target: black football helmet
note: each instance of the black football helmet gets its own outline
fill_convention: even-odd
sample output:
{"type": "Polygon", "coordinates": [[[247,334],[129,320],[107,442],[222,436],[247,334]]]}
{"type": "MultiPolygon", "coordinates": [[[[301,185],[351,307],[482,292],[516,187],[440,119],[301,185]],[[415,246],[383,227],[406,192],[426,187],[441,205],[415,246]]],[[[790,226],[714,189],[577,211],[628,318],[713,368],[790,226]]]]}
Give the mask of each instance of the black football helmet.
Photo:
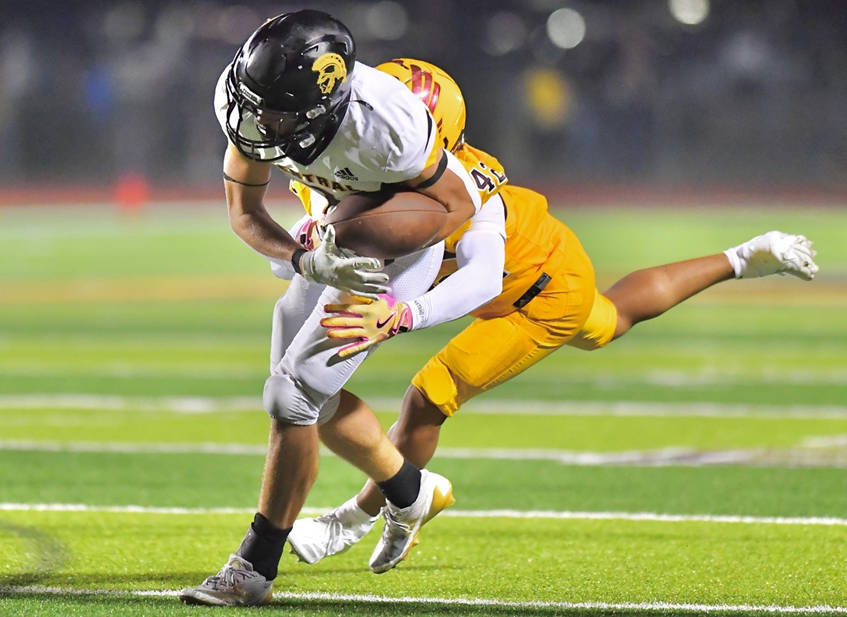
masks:
{"type": "Polygon", "coordinates": [[[235,56],[226,79],[226,88],[228,103],[226,126],[228,136],[242,154],[253,160],[269,162],[288,157],[302,164],[310,164],[331,140],[342,120],[350,97],[350,80],[355,60],[355,45],[352,35],[344,25],[326,13],[314,10],[302,10],[280,15],[268,21],[252,34],[235,56]]]}

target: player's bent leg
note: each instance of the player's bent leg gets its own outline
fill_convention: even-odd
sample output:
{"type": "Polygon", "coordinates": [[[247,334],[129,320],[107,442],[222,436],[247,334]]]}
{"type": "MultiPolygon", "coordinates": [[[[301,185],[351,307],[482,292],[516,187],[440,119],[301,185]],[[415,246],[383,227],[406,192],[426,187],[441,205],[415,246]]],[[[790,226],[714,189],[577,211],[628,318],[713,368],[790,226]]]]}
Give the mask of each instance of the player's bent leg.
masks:
{"type": "MultiPolygon", "coordinates": [[[[448,417],[423,394],[415,385],[410,385],[404,398],[399,419],[388,431],[388,437],[400,453],[413,464],[423,469],[430,461],[437,447],[441,426],[448,417]]],[[[372,480],[368,480],[358,495],[356,502],[360,511],[371,516],[376,516],[385,504],[385,499],[378,487],[372,480]]]]}
{"type": "Polygon", "coordinates": [[[806,237],[773,231],[728,250],[723,253],[636,271],[624,277],[603,294],[595,296],[595,304],[583,330],[570,341],[568,345],[587,350],[599,349],[623,335],[638,323],[660,316],[675,306],[715,284],[735,278],[753,278],[775,274],[791,274],[805,280],[812,280],[819,269],[812,258],[816,255],[806,237]]]}
{"type": "MultiPolygon", "coordinates": [[[[408,460],[420,466],[428,462],[436,448],[441,425],[466,401],[480,393],[519,374],[562,345],[573,334],[573,329],[582,325],[589,310],[580,304],[582,315],[568,328],[550,328],[529,318],[525,313],[517,312],[502,318],[475,321],[444,348],[413,378],[413,385],[407,390],[400,419],[389,432],[389,436],[408,460]]],[[[417,541],[417,534],[421,525],[453,501],[447,498],[446,481],[433,474],[429,474],[432,493],[428,507],[425,500],[431,488],[423,484],[417,505],[408,509],[399,509],[388,505],[385,509],[386,522],[381,539],[371,559],[371,569],[378,573],[385,572],[404,559],[417,541]]],[[[338,552],[328,548],[324,540],[340,518],[359,520],[378,511],[382,500],[374,485],[369,483],[360,494],[358,504],[349,501],[318,526],[314,523],[303,524],[303,532],[311,531],[311,540],[316,546],[301,548],[304,560],[325,557],[338,552]]],[[[292,535],[299,535],[300,525],[298,521],[292,535]]],[[[593,294],[585,294],[585,300],[593,299],[593,294]]],[[[306,545],[307,539],[298,542],[306,545]]]]}
{"type": "MultiPolygon", "coordinates": [[[[313,564],[325,558],[345,552],[364,537],[373,527],[381,510],[385,505],[385,497],[375,482],[369,479],[360,493],[329,513],[315,518],[298,519],[288,539],[293,551],[301,561],[313,564]]],[[[392,436],[392,441],[403,456],[413,464],[421,468],[429,462],[437,445],[438,431],[446,416],[426,399],[415,386],[410,386],[403,403],[400,418],[388,434],[401,436],[400,443],[392,436]]],[[[356,457],[369,456],[370,447],[350,446],[351,442],[360,444],[368,434],[382,436],[382,431],[372,413],[365,403],[350,393],[342,390],[339,408],[330,421],[320,426],[319,431],[322,442],[341,457],[358,466],[363,465],[356,457]],[[371,431],[361,430],[371,424],[375,425],[371,431]]],[[[373,479],[380,480],[375,473],[373,479]]]]}
{"type": "Polygon", "coordinates": [[[342,389],[337,410],[327,422],[319,426],[319,435],[322,442],[336,454],[362,471],[370,478],[377,482],[385,481],[396,473],[403,464],[403,457],[392,444],[383,431],[379,421],[366,403],[348,391],[342,389]]]}
{"type": "MultiPolygon", "coordinates": [[[[469,399],[518,375],[563,345],[584,322],[589,310],[582,303],[593,300],[593,294],[580,295],[578,310],[572,306],[571,320],[552,324],[531,318],[525,311],[490,319],[478,319],[458,335],[413,378],[414,391],[408,391],[410,404],[416,402],[420,405],[418,412],[428,414],[404,425],[399,423],[392,428],[391,437],[395,443],[414,442],[414,430],[420,429],[427,438],[437,438],[441,423],[469,399]],[[436,410],[444,418],[435,416],[436,410]]],[[[433,498],[429,503],[423,497],[429,493],[422,487],[421,500],[408,510],[400,511],[388,504],[383,512],[386,521],[382,536],[371,557],[370,566],[375,573],[385,572],[407,557],[410,550],[416,543],[420,526],[453,501],[450,487],[430,471],[427,482],[432,484],[433,498]]],[[[431,457],[435,444],[431,442],[420,450],[423,455],[431,457]]]]}
{"type": "MultiPolygon", "coordinates": [[[[321,441],[332,451],[364,472],[376,482],[382,482],[397,474],[403,465],[403,458],[391,444],[370,408],[361,399],[342,389],[337,408],[330,418],[318,428],[321,441]]],[[[373,484],[382,501],[373,513],[364,512],[358,505],[355,497],[333,510],[319,517],[297,520],[288,539],[294,553],[303,562],[314,564],[326,557],[345,552],[364,537],[371,529],[384,502],[382,494],[373,484]]]]}
{"type": "Polygon", "coordinates": [[[733,278],[733,272],[726,257],[722,254],[708,256],[664,265],[637,271],[626,276],[609,288],[603,295],[614,304],[617,310],[618,320],[614,338],[620,337],[636,324],[657,317],[685,300],[715,284],[733,278]]]}

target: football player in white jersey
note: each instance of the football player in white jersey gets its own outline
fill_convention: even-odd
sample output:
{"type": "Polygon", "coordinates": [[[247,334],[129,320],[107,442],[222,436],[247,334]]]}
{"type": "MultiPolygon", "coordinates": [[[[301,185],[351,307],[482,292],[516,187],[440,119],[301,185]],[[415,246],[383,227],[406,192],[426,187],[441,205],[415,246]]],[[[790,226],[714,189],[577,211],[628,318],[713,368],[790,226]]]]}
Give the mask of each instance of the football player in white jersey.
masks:
{"type": "MultiPolygon", "coordinates": [[[[395,78],[355,61],[354,38],[343,24],[320,11],[305,10],[278,16],[265,23],[247,40],[220,78],[215,98],[216,113],[229,142],[224,161],[224,177],[231,227],[242,240],[294,279],[275,309],[270,376],[264,388],[264,407],[272,418],[268,450],[257,512],[240,547],[218,574],[179,594],[183,602],[215,605],[253,605],[269,602],[283,546],[318,471],[318,425],[332,417],[344,395],[346,408],[356,408],[358,399],[340,389],[369,353],[340,359],[335,355],[342,343],[328,340],[319,321],[328,316],[323,306],[345,300],[345,291],[372,298],[385,291],[402,303],[428,290],[442,265],[443,243],[395,261],[383,269],[379,260],[350,256],[336,247],[331,226],[312,252],[272,219],[262,203],[273,166],[325,197],[328,207],[352,192],[378,190],[385,184],[402,184],[443,204],[447,217],[442,239],[464,224],[481,206],[480,195],[464,166],[437,142],[436,127],[425,105],[395,78]]],[[[369,423],[359,422],[352,438],[346,438],[346,458],[378,484],[395,519],[414,530],[452,502],[451,484],[443,477],[420,470],[402,457],[373,418],[369,423]]]]}

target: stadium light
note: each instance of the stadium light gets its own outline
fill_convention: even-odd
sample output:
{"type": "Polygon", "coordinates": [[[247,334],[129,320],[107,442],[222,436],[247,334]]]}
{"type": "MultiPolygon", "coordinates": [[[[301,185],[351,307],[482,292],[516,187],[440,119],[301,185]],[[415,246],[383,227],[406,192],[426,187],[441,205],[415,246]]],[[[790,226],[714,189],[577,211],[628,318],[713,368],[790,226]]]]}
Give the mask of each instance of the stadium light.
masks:
{"type": "Polygon", "coordinates": [[[586,24],[584,19],[580,13],[573,9],[569,8],[563,8],[553,12],[548,18],[546,25],[547,35],[554,45],[562,49],[571,49],[575,47],[584,39],[586,32],[586,24]]]}
{"type": "Polygon", "coordinates": [[[367,21],[370,32],[375,38],[383,40],[396,40],[402,38],[405,34],[407,30],[409,21],[407,12],[404,7],[395,2],[389,1],[383,1],[375,4],[368,9],[367,14],[367,21]]]}
{"type": "Polygon", "coordinates": [[[483,47],[486,52],[494,56],[501,56],[520,49],[524,44],[527,33],[527,28],[520,16],[514,13],[505,11],[496,13],[489,19],[486,25],[486,36],[483,47]]]}
{"type": "Polygon", "coordinates": [[[672,15],[678,22],[688,25],[700,25],[707,17],[710,10],[710,5],[709,0],[669,0],[669,8],[672,15]]]}

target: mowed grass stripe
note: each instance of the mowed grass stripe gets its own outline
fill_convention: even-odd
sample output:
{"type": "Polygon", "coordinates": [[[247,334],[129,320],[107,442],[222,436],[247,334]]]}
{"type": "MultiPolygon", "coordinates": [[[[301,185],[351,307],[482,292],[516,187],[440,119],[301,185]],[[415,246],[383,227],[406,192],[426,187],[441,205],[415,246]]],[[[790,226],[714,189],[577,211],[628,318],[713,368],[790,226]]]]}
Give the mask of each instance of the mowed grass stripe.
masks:
{"type": "MultiPolygon", "coordinates": [[[[764,416],[734,417],[602,415],[524,415],[460,413],[446,423],[441,432],[440,447],[453,449],[546,450],[608,454],[635,451],[654,451],[672,448],[696,451],[721,451],[765,448],[772,449],[804,449],[808,439],[827,439],[829,444],[837,445],[837,440],[847,434],[847,417],[764,416]]],[[[237,412],[219,411],[183,413],[128,408],[122,411],[54,408],[40,409],[0,409],[0,424],[4,441],[161,444],[217,444],[266,445],[269,422],[267,415],[259,406],[250,411],[237,412]]],[[[376,415],[386,430],[396,420],[397,412],[380,412],[376,415]]]]}
{"type": "MultiPolygon", "coordinates": [[[[301,593],[280,591],[274,593],[274,600],[294,600],[354,603],[369,605],[412,605],[453,607],[460,606],[475,608],[484,607],[518,609],[564,609],[568,611],[586,611],[591,613],[611,611],[668,613],[673,612],[730,613],[802,614],[847,614],[847,607],[819,606],[782,606],[679,604],[664,602],[622,603],[587,602],[578,603],[534,601],[526,602],[503,601],[494,599],[423,597],[394,597],[374,595],[332,593],[301,593]]],[[[39,596],[101,596],[176,597],[179,592],[150,590],[130,591],[125,592],[106,589],[79,589],[31,586],[27,587],[0,587],[0,594],[39,596]]]]}
{"type": "MultiPolygon", "coordinates": [[[[511,602],[548,602],[634,604],[651,603],[765,606],[846,606],[842,568],[847,556],[847,526],[723,525],[693,521],[669,524],[665,521],[437,518],[427,525],[411,558],[389,575],[374,577],[365,566],[378,532],[344,554],[311,567],[298,564],[292,555],[284,555],[276,585],[279,591],[397,597],[430,597],[434,588],[443,599],[477,598],[511,602]],[[767,543],[769,551],[756,549],[767,543]]],[[[34,585],[77,589],[174,590],[196,584],[219,567],[239,541],[250,519],[250,514],[201,514],[177,516],[159,514],[25,511],[0,513],[0,548],[4,556],[4,571],[0,576],[0,587],[13,577],[18,587],[34,585]],[[49,569],[35,570],[33,545],[18,532],[21,526],[36,528],[63,548],[66,558],[49,569]]]]}
{"type": "MultiPolygon", "coordinates": [[[[459,510],[493,510],[657,513],[691,515],[840,518],[847,512],[847,494],[843,489],[845,472],[841,469],[731,466],[688,467],[674,466],[570,466],[551,461],[434,459],[428,467],[452,480],[459,510]]],[[[104,506],[254,508],[263,464],[262,456],[212,456],[204,454],[139,454],[0,451],[0,500],[9,503],[80,503],[104,506]]],[[[366,477],[339,458],[322,458],[321,471],[306,506],[319,509],[343,503],[360,489],[366,477]]]]}
{"type": "Polygon", "coordinates": [[[27,305],[34,304],[61,305],[71,303],[103,303],[192,302],[220,299],[230,300],[243,298],[248,299],[259,298],[272,299],[282,294],[289,283],[275,278],[269,272],[263,277],[257,272],[255,276],[234,275],[230,276],[209,276],[90,278],[37,281],[8,281],[3,283],[3,293],[0,297],[0,305],[27,305]]]}
{"type": "MultiPolygon", "coordinates": [[[[172,302],[195,302],[199,300],[270,298],[281,295],[289,283],[273,276],[269,271],[263,273],[258,269],[251,275],[212,276],[206,275],[147,277],[117,277],[79,278],[30,281],[3,281],[4,292],[0,299],[0,306],[25,305],[53,305],[103,303],[110,304],[172,302]]],[[[847,285],[833,282],[815,284],[803,293],[788,293],[776,283],[751,293],[735,288],[720,287],[690,301],[693,305],[716,306],[809,307],[847,307],[847,285]]]]}
{"type": "MultiPolygon", "coordinates": [[[[471,400],[462,408],[461,413],[501,415],[578,416],[701,417],[734,418],[742,417],[773,418],[797,417],[808,418],[847,419],[847,406],[829,405],[753,405],[700,402],[582,401],[564,399],[557,401],[490,398],[471,400]]],[[[0,396],[0,410],[47,409],[66,409],[128,411],[165,411],[179,413],[240,412],[257,410],[263,406],[259,396],[229,397],[149,397],[85,394],[13,394],[0,396]]],[[[368,404],[375,410],[399,410],[403,402],[401,398],[369,397],[368,404]]]]}

